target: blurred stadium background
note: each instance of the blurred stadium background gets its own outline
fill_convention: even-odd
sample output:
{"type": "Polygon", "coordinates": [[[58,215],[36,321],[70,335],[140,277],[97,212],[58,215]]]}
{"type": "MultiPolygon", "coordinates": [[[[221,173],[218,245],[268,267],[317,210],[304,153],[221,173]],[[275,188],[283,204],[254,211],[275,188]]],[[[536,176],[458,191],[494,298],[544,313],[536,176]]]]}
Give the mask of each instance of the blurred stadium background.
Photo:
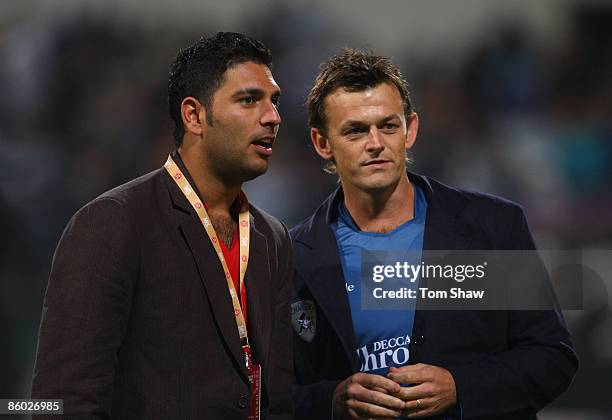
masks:
{"type": "MultiPolygon", "coordinates": [[[[175,1],[65,1],[3,0],[0,4],[0,228],[5,239],[0,244],[0,398],[28,397],[42,303],[54,248],[68,219],[81,206],[109,188],[159,167],[172,147],[171,128],[165,101],[168,64],[178,49],[200,37],[221,30],[243,32],[262,40],[274,51],[275,77],[282,89],[281,110],[283,121],[270,171],[246,187],[251,200],[291,226],[307,216],[335,186],[335,179],[321,170],[322,165],[309,144],[304,100],[320,62],[346,45],[392,56],[409,82],[422,126],[412,155],[414,171],[430,175],[452,185],[499,194],[523,204],[541,249],[612,249],[612,5],[611,1],[551,0],[309,1],[175,1]]],[[[612,419],[612,317],[609,307],[596,310],[565,312],[583,363],[570,389],[540,414],[543,419],[612,419]]]]}

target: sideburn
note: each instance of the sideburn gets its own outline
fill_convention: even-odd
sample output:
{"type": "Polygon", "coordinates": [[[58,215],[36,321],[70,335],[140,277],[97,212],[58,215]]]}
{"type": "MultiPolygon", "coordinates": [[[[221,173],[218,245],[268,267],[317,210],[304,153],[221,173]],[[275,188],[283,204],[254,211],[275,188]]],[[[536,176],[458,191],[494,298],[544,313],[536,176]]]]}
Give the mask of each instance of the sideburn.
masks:
{"type": "Polygon", "coordinates": [[[213,123],[214,117],[212,113],[212,109],[207,109],[212,107],[206,107],[206,120],[208,126],[212,127],[213,125],[213,123]]]}

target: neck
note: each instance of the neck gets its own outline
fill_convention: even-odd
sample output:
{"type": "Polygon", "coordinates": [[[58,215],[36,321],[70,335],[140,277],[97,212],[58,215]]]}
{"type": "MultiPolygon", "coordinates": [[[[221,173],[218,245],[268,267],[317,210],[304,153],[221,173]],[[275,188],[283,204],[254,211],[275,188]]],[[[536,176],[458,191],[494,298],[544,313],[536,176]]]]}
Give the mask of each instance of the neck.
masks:
{"type": "Polygon", "coordinates": [[[214,165],[211,165],[206,156],[195,147],[189,147],[181,146],[178,151],[184,164],[195,183],[201,195],[201,199],[205,202],[210,212],[229,212],[236,198],[241,191],[242,183],[234,182],[236,183],[228,182],[227,177],[223,177],[214,171],[214,165]]]}
{"type": "Polygon", "coordinates": [[[345,205],[358,227],[363,231],[382,232],[388,232],[410,220],[414,217],[414,190],[405,173],[397,183],[385,189],[365,191],[343,185],[345,205]]]}

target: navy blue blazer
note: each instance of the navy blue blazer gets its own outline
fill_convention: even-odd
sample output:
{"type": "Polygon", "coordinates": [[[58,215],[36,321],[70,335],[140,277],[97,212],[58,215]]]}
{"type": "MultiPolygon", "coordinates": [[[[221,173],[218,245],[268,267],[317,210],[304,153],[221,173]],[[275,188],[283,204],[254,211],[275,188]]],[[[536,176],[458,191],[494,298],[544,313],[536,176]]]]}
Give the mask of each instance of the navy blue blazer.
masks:
{"type": "MultiPolygon", "coordinates": [[[[458,401],[461,405],[463,418],[503,418],[522,419],[537,418],[535,413],[568,388],[579,364],[560,310],[518,311],[420,311],[418,300],[410,349],[410,364],[423,363],[444,367],[450,371],[455,381],[458,401]]],[[[333,392],[337,384],[359,370],[360,364],[356,354],[356,341],[346,289],[335,237],[329,226],[337,217],[338,204],[344,195],[339,187],[310,217],[291,230],[294,247],[294,313],[302,303],[313,304],[314,336],[294,333],[294,360],[295,382],[293,390],[296,418],[322,419],[331,417],[333,392]]],[[[519,205],[495,196],[455,189],[426,177],[409,173],[409,179],[424,191],[428,204],[424,241],[424,250],[533,250],[535,246],[522,209],[519,205]]]]}

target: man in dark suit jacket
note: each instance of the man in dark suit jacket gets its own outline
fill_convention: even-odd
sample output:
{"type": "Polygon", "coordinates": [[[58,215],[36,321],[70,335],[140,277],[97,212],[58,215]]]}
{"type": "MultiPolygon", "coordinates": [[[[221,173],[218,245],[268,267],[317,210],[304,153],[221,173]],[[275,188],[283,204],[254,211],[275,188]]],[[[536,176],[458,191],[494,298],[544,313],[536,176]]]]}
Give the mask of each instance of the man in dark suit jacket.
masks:
{"type": "Polygon", "coordinates": [[[363,311],[353,294],[361,267],[354,256],[375,244],[385,247],[392,242],[419,252],[430,250],[532,250],[536,249],[523,212],[519,205],[488,195],[463,191],[406,171],[406,151],[412,148],[418,127],[418,116],[413,112],[406,84],[397,68],[386,58],[348,49],[324,64],[307,99],[313,147],[328,163],[328,169],[339,173],[340,186],[311,217],[291,230],[294,247],[294,300],[292,304],[295,379],[294,396],[297,418],[346,418],[393,417],[460,419],[493,418],[528,419],[567,388],[579,364],[553,294],[548,309],[483,311],[469,310],[420,310],[423,300],[418,298],[415,309],[396,312],[388,317],[377,311],[363,311]],[[383,336],[392,316],[403,317],[400,323],[404,336],[383,336]],[[399,348],[410,358],[406,361],[387,357],[399,348]],[[366,373],[376,367],[379,374],[366,373]]]}
{"type": "Polygon", "coordinates": [[[253,365],[261,365],[260,411],[263,418],[292,418],[292,412],[289,307],[292,271],[290,239],[286,228],[277,220],[251,205],[246,214],[241,185],[266,171],[280,121],[276,107],[280,91],[271,75],[271,53],[259,42],[240,34],[220,33],[181,50],[171,66],[168,93],[170,113],[174,121],[177,150],[170,157],[188,183],[181,188],[165,167],[111,190],[86,205],[71,219],[56,250],[44,304],[32,390],[32,398],[62,398],[65,418],[184,419],[245,419],[252,409],[252,386],[245,362],[245,341],[240,338],[236,318],[244,310],[253,365]],[[238,280],[240,260],[246,267],[243,286],[238,280]],[[223,266],[214,245],[221,246],[227,270],[223,266]],[[217,236],[208,236],[205,228],[211,222],[217,236]],[[200,218],[201,202],[206,207],[208,218],[200,218]],[[238,228],[239,212],[243,221],[246,231],[238,228]],[[241,295],[238,309],[233,302],[235,294],[241,295]],[[235,293],[230,292],[230,281],[235,285],[235,293]]]}

